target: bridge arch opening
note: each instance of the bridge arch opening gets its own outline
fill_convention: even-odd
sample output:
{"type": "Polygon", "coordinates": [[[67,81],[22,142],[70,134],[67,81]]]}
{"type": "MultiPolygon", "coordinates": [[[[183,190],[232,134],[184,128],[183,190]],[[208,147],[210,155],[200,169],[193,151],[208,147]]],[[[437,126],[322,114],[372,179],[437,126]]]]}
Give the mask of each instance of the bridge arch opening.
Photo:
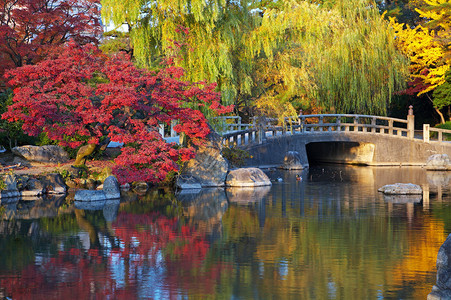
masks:
{"type": "Polygon", "coordinates": [[[373,162],[375,145],[371,143],[351,142],[312,142],[307,144],[306,145],[306,149],[308,161],[310,166],[325,163],[349,164],[364,165],[368,165],[373,162]]]}

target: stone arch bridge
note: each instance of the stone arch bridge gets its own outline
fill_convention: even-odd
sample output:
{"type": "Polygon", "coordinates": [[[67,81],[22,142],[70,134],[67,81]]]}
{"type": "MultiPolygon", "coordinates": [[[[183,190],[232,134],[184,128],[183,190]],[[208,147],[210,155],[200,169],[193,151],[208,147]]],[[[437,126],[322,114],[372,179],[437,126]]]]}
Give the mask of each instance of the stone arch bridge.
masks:
{"type": "Polygon", "coordinates": [[[368,115],[342,114],[300,115],[296,118],[286,118],[284,125],[277,125],[274,119],[261,118],[253,124],[239,124],[245,126],[245,130],[236,130],[223,134],[224,145],[233,145],[248,151],[252,157],[245,163],[250,166],[268,167],[282,165],[287,151],[297,151],[300,155],[302,165],[307,168],[311,162],[326,162],[382,166],[420,166],[425,165],[428,157],[434,154],[448,154],[451,158],[451,142],[447,142],[444,138],[447,134],[451,134],[451,130],[431,128],[428,124],[424,124],[422,130],[415,130],[412,106],[406,119],[402,119],[368,115]]]}

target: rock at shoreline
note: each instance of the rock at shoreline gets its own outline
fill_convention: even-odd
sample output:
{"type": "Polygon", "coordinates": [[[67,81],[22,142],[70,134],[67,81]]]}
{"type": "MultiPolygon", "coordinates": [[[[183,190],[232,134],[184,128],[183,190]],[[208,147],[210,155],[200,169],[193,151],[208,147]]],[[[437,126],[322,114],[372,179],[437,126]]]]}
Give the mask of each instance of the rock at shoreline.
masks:
{"type": "Polygon", "coordinates": [[[74,201],[104,201],[110,199],[119,199],[121,195],[120,194],[120,189],[119,184],[117,180],[114,176],[110,176],[105,179],[102,190],[79,190],[75,192],[74,201]]]}
{"type": "Polygon", "coordinates": [[[282,166],[283,169],[292,170],[300,170],[304,168],[301,162],[301,158],[299,153],[296,151],[288,151],[285,156],[284,158],[284,162],[282,166]]]}
{"type": "Polygon", "coordinates": [[[451,234],[450,234],[440,248],[438,253],[437,258],[436,264],[437,270],[436,284],[433,286],[432,291],[427,297],[428,300],[451,299],[451,234]]]}
{"type": "Polygon", "coordinates": [[[428,157],[426,164],[426,169],[429,170],[442,170],[440,171],[447,170],[451,170],[451,166],[449,156],[446,154],[435,154],[428,157]]]}
{"type": "Polygon", "coordinates": [[[11,149],[14,154],[20,157],[32,162],[47,163],[65,163],[69,161],[69,156],[66,151],[65,151],[60,147],[55,145],[35,146],[29,145],[24,146],[16,147],[11,149]]]}
{"type": "Polygon", "coordinates": [[[46,191],[46,193],[51,194],[65,194],[67,190],[67,187],[62,176],[58,173],[49,173],[51,174],[42,175],[37,178],[42,182],[45,187],[46,191]]]}
{"type": "Polygon", "coordinates": [[[26,183],[24,190],[20,191],[21,196],[24,197],[34,197],[43,195],[45,191],[45,185],[39,180],[34,178],[30,178],[26,183]]]}
{"type": "Polygon", "coordinates": [[[4,185],[4,189],[0,191],[0,199],[11,198],[19,197],[20,195],[19,191],[17,187],[17,183],[16,176],[14,175],[8,174],[10,175],[7,175],[2,178],[4,185]]]}
{"type": "Polygon", "coordinates": [[[270,186],[271,182],[267,175],[261,170],[257,168],[239,168],[241,169],[231,170],[227,176],[226,185],[232,187],[247,187],[266,186],[270,186]]]}
{"type": "Polygon", "coordinates": [[[199,184],[202,187],[219,187],[223,186],[227,175],[228,167],[228,163],[221,154],[222,148],[222,139],[210,126],[210,134],[207,136],[205,144],[196,148],[196,156],[192,159],[185,163],[181,171],[181,173],[176,182],[177,187],[181,189],[188,188],[198,188],[199,184]]]}
{"type": "Polygon", "coordinates": [[[103,190],[105,193],[107,199],[111,199],[120,198],[120,189],[119,184],[115,176],[108,176],[105,180],[103,184],[103,190]]]}
{"type": "Polygon", "coordinates": [[[419,185],[408,183],[396,183],[394,184],[386,185],[378,189],[379,192],[382,192],[387,195],[418,195],[423,193],[422,189],[419,185]]]}

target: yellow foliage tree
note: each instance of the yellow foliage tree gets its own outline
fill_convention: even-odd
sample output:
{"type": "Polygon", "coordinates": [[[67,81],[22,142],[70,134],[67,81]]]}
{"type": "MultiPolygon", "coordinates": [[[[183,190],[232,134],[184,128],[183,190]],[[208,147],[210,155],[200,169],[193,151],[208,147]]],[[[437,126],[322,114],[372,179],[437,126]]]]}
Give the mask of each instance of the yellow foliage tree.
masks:
{"type": "MultiPolygon", "coordinates": [[[[410,75],[411,81],[413,88],[409,91],[419,96],[426,94],[433,103],[433,101],[428,93],[432,91],[445,82],[445,74],[450,67],[451,63],[450,47],[451,29],[451,2],[448,0],[423,0],[428,5],[420,9],[416,9],[420,16],[426,20],[425,24],[411,28],[402,23],[398,23],[393,17],[389,19],[395,31],[397,44],[400,50],[410,58],[410,75]]],[[[443,124],[445,121],[444,117],[434,102],[435,109],[440,116],[443,124]]]]}

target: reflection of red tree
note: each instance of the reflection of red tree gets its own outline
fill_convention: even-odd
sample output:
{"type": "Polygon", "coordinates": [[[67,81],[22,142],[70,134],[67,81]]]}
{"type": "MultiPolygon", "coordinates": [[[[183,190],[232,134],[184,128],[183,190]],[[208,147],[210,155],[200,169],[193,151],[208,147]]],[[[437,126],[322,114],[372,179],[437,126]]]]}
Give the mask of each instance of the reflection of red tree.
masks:
{"type": "Polygon", "coordinates": [[[83,252],[78,249],[72,249],[69,251],[60,251],[56,257],[50,258],[45,262],[39,265],[31,265],[24,269],[15,277],[8,276],[6,279],[0,279],[0,284],[6,291],[6,295],[10,296],[14,299],[102,299],[110,297],[121,298],[123,296],[132,299],[136,292],[133,288],[116,288],[116,284],[109,274],[105,258],[101,256],[97,250],[89,250],[88,253],[83,252]]]}
{"type": "Polygon", "coordinates": [[[169,218],[156,214],[138,214],[120,213],[117,219],[112,225],[121,246],[111,249],[91,249],[87,252],[82,250],[73,248],[68,251],[60,251],[55,257],[49,258],[39,264],[31,265],[24,269],[19,274],[3,276],[0,269],[0,286],[5,290],[5,295],[17,299],[54,299],[102,299],[106,298],[123,299],[133,299],[138,297],[138,288],[143,266],[156,266],[158,262],[164,266],[164,285],[170,296],[176,297],[180,292],[197,295],[214,293],[214,288],[224,268],[219,264],[206,264],[205,260],[209,247],[204,237],[187,225],[181,225],[176,218],[169,218]],[[112,273],[119,262],[125,271],[125,284],[119,285],[112,273]],[[177,290],[177,294],[170,292],[177,290]]]}
{"type": "Polygon", "coordinates": [[[148,261],[155,263],[159,253],[164,254],[166,271],[165,276],[165,282],[170,287],[174,287],[178,290],[189,291],[197,295],[200,293],[207,294],[213,294],[215,290],[215,286],[224,268],[222,264],[212,264],[207,266],[205,259],[209,246],[204,236],[187,225],[180,224],[176,218],[170,219],[157,214],[135,215],[121,213],[113,224],[116,235],[122,242],[121,248],[114,251],[124,257],[129,257],[132,253],[135,258],[136,254],[142,258],[136,261],[138,264],[148,261]]]}

